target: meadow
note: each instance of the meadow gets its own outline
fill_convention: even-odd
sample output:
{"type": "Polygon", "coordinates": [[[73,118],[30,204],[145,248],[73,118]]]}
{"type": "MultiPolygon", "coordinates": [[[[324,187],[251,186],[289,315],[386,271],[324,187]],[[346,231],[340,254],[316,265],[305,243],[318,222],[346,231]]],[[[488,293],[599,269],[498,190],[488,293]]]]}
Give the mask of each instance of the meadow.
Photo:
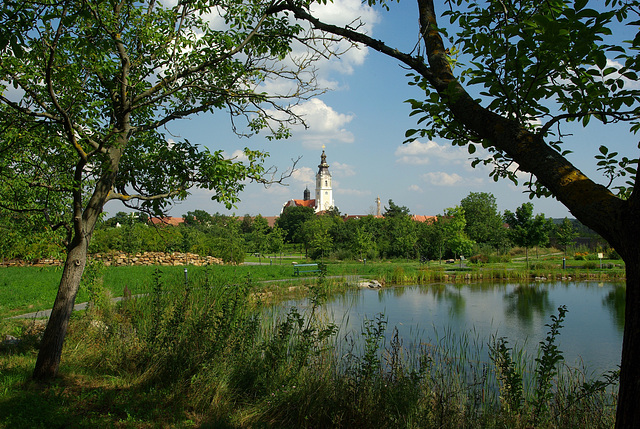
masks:
{"type": "Polygon", "coordinates": [[[185,278],[184,267],[90,267],[77,302],[85,298],[92,303],[87,311],[73,313],[58,380],[43,386],[28,380],[35,361],[42,322],[4,318],[28,310],[51,305],[59,268],[2,268],[0,333],[21,339],[17,344],[4,344],[0,353],[0,426],[10,428],[67,427],[177,428],[312,427],[449,427],[490,428],[613,427],[617,373],[609,373],[597,379],[584,369],[565,367],[560,351],[552,348],[555,337],[561,335],[562,309],[549,321],[549,336],[541,342],[538,356],[527,356],[510,346],[508,338],[495,338],[488,344],[480,344],[471,336],[456,337],[445,332],[437,341],[424,341],[418,350],[407,350],[397,336],[385,342],[386,322],[381,315],[364,321],[359,333],[342,333],[316,311],[328,295],[353,287],[346,281],[359,276],[378,279],[389,284],[443,278],[473,282],[473,277],[503,274],[516,278],[555,275],[622,277],[619,267],[557,269],[557,260],[548,259],[543,267],[523,271],[521,263],[452,265],[403,261],[372,263],[327,263],[327,276],[293,279],[291,264],[189,267],[185,278]],[[292,296],[308,296],[310,308],[271,312],[271,304],[292,296]],[[110,298],[124,295],[126,299],[114,304],[110,298]],[[479,355],[488,352],[488,361],[479,355]]]}

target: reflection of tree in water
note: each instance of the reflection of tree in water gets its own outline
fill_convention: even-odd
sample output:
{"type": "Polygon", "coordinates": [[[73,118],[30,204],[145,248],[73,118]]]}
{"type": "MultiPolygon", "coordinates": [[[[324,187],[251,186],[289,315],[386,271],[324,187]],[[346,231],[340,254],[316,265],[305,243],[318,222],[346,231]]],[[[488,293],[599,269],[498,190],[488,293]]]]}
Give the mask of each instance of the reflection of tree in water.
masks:
{"type": "Polygon", "coordinates": [[[384,290],[386,291],[395,297],[400,297],[406,293],[406,292],[409,288],[405,286],[398,286],[394,287],[381,289],[381,291],[384,290]]]}
{"type": "Polygon", "coordinates": [[[449,313],[453,316],[458,316],[464,314],[466,304],[466,300],[457,287],[452,288],[442,284],[432,284],[430,285],[421,285],[418,290],[422,293],[431,294],[436,302],[447,302],[450,304],[449,313]]]}
{"type": "Polygon", "coordinates": [[[519,285],[511,292],[504,295],[504,299],[507,303],[505,309],[505,313],[509,316],[516,316],[518,320],[523,322],[527,325],[531,324],[534,312],[543,317],[552,309],[552,305],[549,299],[548,291],[536,285],[519,285]]]}
{"type": "Polygon", "coordinates": [[[623,286],[618,286],[613,289],[603,298],[602,303],[609,311],[614,323],[619,331],[622,332],[624,327],[625,317],[625,298],[626,288],[623,286]]]}

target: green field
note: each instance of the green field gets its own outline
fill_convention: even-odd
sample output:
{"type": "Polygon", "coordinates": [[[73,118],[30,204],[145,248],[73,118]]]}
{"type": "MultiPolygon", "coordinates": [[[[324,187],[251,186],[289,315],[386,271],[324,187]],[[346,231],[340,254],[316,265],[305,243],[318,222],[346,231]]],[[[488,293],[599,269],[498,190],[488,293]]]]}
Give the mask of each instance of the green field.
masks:
{"type": "MultiPolygon", "coordinates": [[[[379,355],[386,324],[380,319],[365,320],[361,333],[346,338],[312,309],[269,312],[269,303],[301,294],[320,305],[326,295],[344,290],[357,275],[390,284],[436,281],[471,281],[475,278],[526,279],[541,275],[620,279],[624,274],[622,267],[595,269],[573,260],[569,270],[558,269],[558,256],[547,255],[536,261],[533,270],[525,270],[523,261],[465,266],[432,262],[425,264],[408,261],[354,263],[328,262],[326,278],[294,278],[290,259],[287,264],[195,267],[181,267],[108,267],[90,266],[76,302],[91,300],[96,304],[87,311],[73,313],[57,381],[41,386],[29,380],[43,323],[36,320],[4,318],[24,312],[49,308],[55,296],[60,268],[0,268],[0,334],[20,338],[18,346],[0,346],[0,428],[79,427],[163,428],[344,427],[440,427],[499,428],[508,427],[575,428],[612,427],[617,378],[613,373],[596,382],[580,369],[564,368],[558,373],[546,366],[543,374],[532,357],[527,358],[499,341],[492,344],[491,361],[486,366],[459,365],[455,362],[478,362],[481,347],[470,338],[454,338],[445,332],[442,338],[422,350],[411,352],[392,340],[379,355]],[[123,295],[126,290],[149,297],[112,304],[110,297],[123,295]],[[539,382],[553,377],[552,384],[539,382]]],[[[556,357],[542,353],[540,362],[551,361],[556,357]]]]}
{"type": "MultiPolygon", "coordinates": [[[[391,284],[416,284],[436,281],[521,280],[538,277],[557,278],[570,277],[575,278],[624,279],[624,267],[619,265],[621,261],[603,260],[601,270],[600,261],[566,260],[567,269],[562,270],[562,254],[544,252],[538,258],[530,257],[528,271],[523,257],[504,262],[477,264],[466,263],[461,266],[459,261],[453,264],[435,261],[424,264],[413,261],[351,262],[327,261],[327,276],[350,278],[360,276],[391,284]]],[[[203,267],[165,266],[161,267],[149,266],[95,267],[102,284],[112,297],[122,297],[126,288],[133,295],[151,292],[154,272],[158,271],[165,280],[174,283],[185,283],[185,267],[189,281],[202,276],[209,276],[231,284],[244,283],[249,278],[271,292],[279,290],[278,283],[269,285],[263,283],[273,280],[289,280],[294,281],[292,262],[309,262],[298,257],[282,258],[273,258],[269,264],[265,258],[261,258],[262,265],[218,265],[203,267]]],[[[50,308],[55,298],[62,268],[52,267],[10,267],[0,269],[0,317],[3,318],[50,308]]],[[[81,287],[75,302],[86,302],[90,295],[86,287],[81,287]]],[[[247,263],[258,263],[258,257],[247,256],[247,263]]]]}

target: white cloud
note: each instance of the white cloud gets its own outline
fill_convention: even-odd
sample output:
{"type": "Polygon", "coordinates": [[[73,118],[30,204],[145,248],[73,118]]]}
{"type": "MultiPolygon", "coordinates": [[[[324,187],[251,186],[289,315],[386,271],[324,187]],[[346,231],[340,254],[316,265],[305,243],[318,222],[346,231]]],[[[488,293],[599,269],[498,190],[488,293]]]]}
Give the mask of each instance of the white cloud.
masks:
{"type": "Polygon", "coordinates": [[[411,191],[416,192],[422,193],[423,191],[421,187],[416,184],[411,184],[408,189],[411,191]]]}
{"type": "Polygon", "coordinates": [[[293,171],[291,178],[297,182],[304,184],[315,184],[315,171],[308,167],[301,167],[293,171]]]}
{"type": "Polygon", "coordinates": [[[448,144],[440,145],[435,142],[431,141],[425,143],[415,140],[410,143],[399,145],[395,152],[396,160],[397,163],[414,165],[424,165],[433,162],[445,162],[457,164],[468,161],[469,155],[467,149],[452,146],[448,144]]]}
{"type": "Polygon", "coordinates": [[[330,141],[335,141],[341,143],[351,143],[355,140],[353,134],[345,128],[345,125],[352,121],[355,115],[339,113],[318,98],[314,98],[298,105],[293,108],[294,113],[302,117],[309,128],[305,130],[301,126],[297,127],[293,130],[294,138],[300,138],[308,147],[317,148],[330,141]]]}
{"type": "Polygon", "coordinates": [[[451,174],[444,172],[429,172],[431,173],[426,173],[421,176],[426,182],[432,185],[441,186],[453,186],[459,184],[463,181],[463,178],[459,175],[455,173],[451,174]]]}
{"type": "MultiPolygon", "coordinates": [[[[272,66],[278,66],[295,70],[297,64],[303,63],[308,57],[315,56],[316,60],[306,68],[302,75],[302,80],[313,81],[321,88],[332,90],[339,89],[339,82],[332,76],[336,73],[344,75],[349,75],[353,74],[355,67],[362,65],[368,56],[368,48],[361,46],[355,46],[350,42],[338,40],[337,36],[325,35],[316,30],[312,33],[308,22],[298,22],[303,28],[305,43],[293,43],[291,53],[283,60],[272,64],[272,66]]],[[[350,25],[356,27],[361,24],[359,30],[371,35],[374,27],[380,20],[380,14],[359,0],[336,0],[325,4],[313,4],[311,10],[312,14],[325,22],[341,26],[350,25]]],[[[269,80],[260,85],[260,90],[272,94],[293,94],[295,89],[295,81],[276,76],[274,80],[269,80]]]]}
{"type": "Polygon", "coordinates": [[[339,176],[346,177],[355,176],[356,173],[352,165],[338,162],[332,162],[330,165],[331,170],[332,170],[339,176]]]}
{"type": "MultiPolygon", "coordinates": [[[[355,26],[359,23],[363,23],[359,30],[372,36],[374,27],[380,20],[380,16],[378,12],[367,6],[366,2],[358,0],[336,0],[325,4],[314,4],[311,10],[312,14],[322,21],[341,26],[350,25],[355,26]]],[[[361,48],[352,48],[338,58],[333,57],[323,66],[327,68],[327,72],[336,71],[346,74],[352,74],[354,67],[362,64],[365,60],[368,53],[368,49],[360,47],[361,48]]],[[[337,46],[337,52],[344,51],[350,44],[345,42],[340,42],[337,46]]],[[[320,70],[320,76],[324,77],[324,70],[320,70]]]]}
{"type": "MultiPolygon", "coordinates": [[[[605,76],[605,80],[614,79],[621,79],[624,83],[625,89],[636,89],[636,90],[640,88],[640,82],[633,80],[631,80],[621,75],[617,72],[615,72],[605,76]]],[[[614,67],[617,71],[623,67],[623,64],[617,61],[612,60],[607,58],[606,67],[604,68],[614,67]]]]}
{"type": "Polygon", "coordinates": [[[243,150],[238,149],[238,150],[233,151],[233,152],[230,157],[225,151],[223,154],[227,159],[232,159],[236,162],[240,162],[247,161],[248,159],[243,150]]]}

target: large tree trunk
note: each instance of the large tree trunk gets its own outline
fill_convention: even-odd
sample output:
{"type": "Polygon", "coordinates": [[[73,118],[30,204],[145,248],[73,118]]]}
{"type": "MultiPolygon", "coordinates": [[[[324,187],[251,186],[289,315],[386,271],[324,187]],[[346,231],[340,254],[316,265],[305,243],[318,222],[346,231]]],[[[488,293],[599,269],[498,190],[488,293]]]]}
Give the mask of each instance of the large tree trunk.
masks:
{"type": "MultiPolygon", "coordinates": [[[[626,272],[626,288],[625,321],[622,354],[619,392],[616,416],[616,428],[640,428],[640,249],[635,252],[635,257],[625,258],[626,272]]],[[[639,235],[638,227],[629,233],[629,240],[637,242],[639,235]]]]}
{"type": "Polygon", "coordinates": [[[58,372],[65,337],[83,272],[86,265],[88,240],[82,238],[74,240],[73,246],[69,248],[56,298],[41,343],[33,375],[34,380],[45,381],[54,378],[58,372]]]}

